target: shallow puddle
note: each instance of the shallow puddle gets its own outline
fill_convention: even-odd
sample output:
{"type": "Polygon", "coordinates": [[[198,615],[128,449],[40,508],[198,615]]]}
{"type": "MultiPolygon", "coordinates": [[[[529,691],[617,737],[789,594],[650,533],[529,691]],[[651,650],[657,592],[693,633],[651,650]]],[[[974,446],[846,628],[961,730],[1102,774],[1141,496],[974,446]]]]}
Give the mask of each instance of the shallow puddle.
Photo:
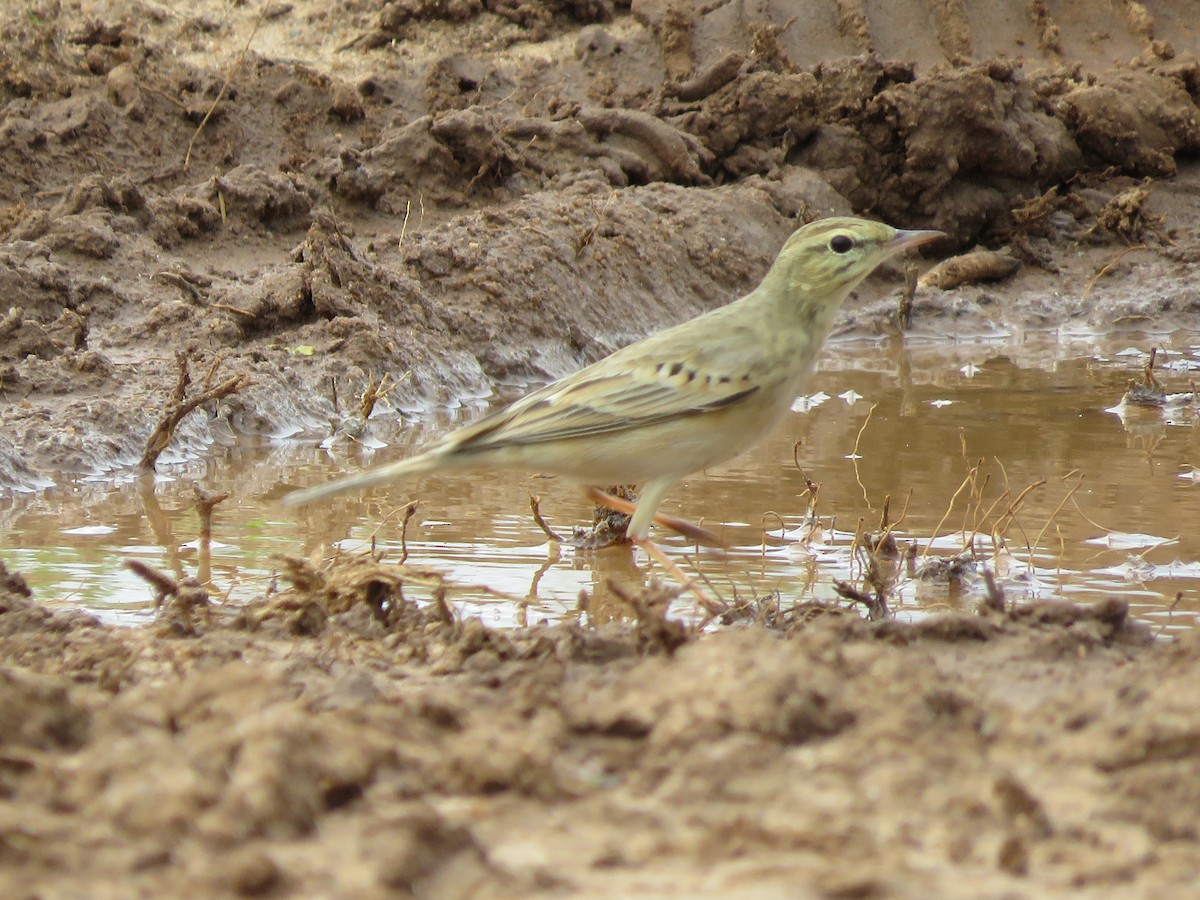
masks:
{"type": "MultiPolygon", "coordinates": [[[[1097,345],[1061,337],[1048,346],[978,343],[834,344],[798,409],[770,440],[731,464],[691,477],[671,494],[663,511],[704,523],[731,544],[728,552],[701,550],[665,535],[661,544],[689,573],[698,570],[727,602],[775,593],[785,606],[799,600],[832,600],[834,579],[858,579],[863,565],[852,535],[878,527],[885,497],[901,548],[916,540],[920,558],[959,554],[971,533],[978,551],[991,557],[993,533],[1003,538],[1005,552],[996,561],[1008,598],[1094,600],[1115,593],[1129,598],[1137,614],[1169,630],[1194,626],[1200,613],[1200,472],[1200,450],[1194,405],[1114,411],[1130,379],[1140,380],[1148,342],[1097,345]],[[808,518],[806,476],[819,485],[814,521],[808,518]]],[[[442,570],[456,586],[450,597],[462,612],[498,625],[575,617],[581,591],[588,591],[591,621],[625,614],[608,583],[635,585],[662,571],[628,548],[587,551],[552,546],[529,513],[529,494],[540,494],[542,515],[562,534],[591,521],[591,508],[570,485],[550,478],[482,474],[433,477],[293,511],[276,508],[281,485],[300,486],[401,455],[481,411],[473,408],[410,424],[390,446],[374,451],[346,441],[327,449],[302,439],[214,448],[206,461],[170,466],[151,484],[95,478],[3,500],[0,554],[9,568],[21,572],[44,602],[88,608],[110,621],[134,623],[154,614],[151,589],[123,565],[136,558],[179,577],[198,574],[219,598],[246,599],[263,591],[278,564],[272,555],[361,550],[373,545],[394,560],[401,556],[400,510],[411,498],[421,501],[405,537],[410,562],[442,570]],[[233,492],[216,511],[211,560],[200,557],[191,486],[199,481],[209,493],[233,492]]],[[[983,585],[903,578],[892,606],[902,616],[977,600],[983,585]]],[[[1167,343],[1155,370],[1168,391],[1185,391],[1200,363],[1200,347],[1167,343]]]]}

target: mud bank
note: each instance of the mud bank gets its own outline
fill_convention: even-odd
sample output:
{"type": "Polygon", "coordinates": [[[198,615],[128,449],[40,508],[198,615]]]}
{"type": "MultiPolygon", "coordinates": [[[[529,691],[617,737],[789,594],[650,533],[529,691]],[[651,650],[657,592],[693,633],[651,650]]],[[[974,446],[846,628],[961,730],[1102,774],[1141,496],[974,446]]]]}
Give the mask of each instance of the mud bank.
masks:
{"type": "MultiPolygon", "coordinates": [[[[1193,37],[1173,6],[1152,13],[1132,3],[1102,36],[1045,10],[1015,27],[1000,27],[972,3],[869,17],[856,4],[808,4],[792,22],[734,5],[434,3],[291,4],[257,8],[200,3],[192,14],[119,2],[33,5],[1,20],[0,277],[8,309],[0,325],[0,370],[6,427],[0,476],[17,487],[132,464],[174,382],[175,353],[186,353],[195,370],[249,375],[252,385],[186,422],[174,450],[192,456],[223,435],[334,431],[366,383],[404,377],[380,413],[488,393],[499,383],[558,376],[646,333],[725,302],[752,286],[795,225],[828,211],[861,211],[901,225],[945,229],[957,247],[1008,247],[1024,268],[1002,290],[923,288],[915,327],[943,331],[1043,327],[1081,320],[1101,330],[1123,321],[1195,325],[1197,297],[1183,288],[1198,254],[1190,160],[1200,146],[1200,76],[1193,37]]],[[[863,292],[875,298],[900,286],[895,272],[863,292]]],[[[878,330],[888,310],[846,322],[878,330]]]]}

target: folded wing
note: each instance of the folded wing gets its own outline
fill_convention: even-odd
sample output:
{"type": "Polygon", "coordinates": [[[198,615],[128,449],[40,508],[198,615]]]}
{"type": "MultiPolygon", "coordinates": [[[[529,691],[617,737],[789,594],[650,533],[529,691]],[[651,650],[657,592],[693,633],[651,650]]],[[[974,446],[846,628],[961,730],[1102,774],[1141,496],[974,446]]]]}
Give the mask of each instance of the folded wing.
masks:
{"type": "Polygon", "coordinates": [[[445,448],[458,451],[485,450],[614,433],[712,412],[753,394],[759,388],[728,376],[682,369],[672,375],[650,365],[624,371],[593,371],[588,369],[532,393],[513,405],[451,435],[445,448]]]}

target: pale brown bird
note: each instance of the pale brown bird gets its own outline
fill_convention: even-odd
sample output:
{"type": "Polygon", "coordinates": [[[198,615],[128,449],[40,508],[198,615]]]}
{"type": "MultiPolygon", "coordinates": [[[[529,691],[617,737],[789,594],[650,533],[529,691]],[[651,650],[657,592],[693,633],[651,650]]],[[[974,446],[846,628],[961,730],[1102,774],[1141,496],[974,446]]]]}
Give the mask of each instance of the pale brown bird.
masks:
{"type": "MultiPolygon", "coordinates": [[[[845,216],[814,221],[793,232],[757,289],[730,304],[636,342],[440,439],[416,456],[286,495],[287,507],[310,503],[333,495],[436,471],[485,468],[512,469],[560,475],[586,486],[637,483],[641,493],[628,528],[628,537],[644,545],[658,506],[672,486],[687,474],[721,463],[753,445],[780,421],[805,384],[840,306],[849,293],[886,258],[945,235],[936,231],[903,231],[875,222],[845,216]]],[[[588,496],[607,502],[610,498],[593,488],[588,496]]]]}

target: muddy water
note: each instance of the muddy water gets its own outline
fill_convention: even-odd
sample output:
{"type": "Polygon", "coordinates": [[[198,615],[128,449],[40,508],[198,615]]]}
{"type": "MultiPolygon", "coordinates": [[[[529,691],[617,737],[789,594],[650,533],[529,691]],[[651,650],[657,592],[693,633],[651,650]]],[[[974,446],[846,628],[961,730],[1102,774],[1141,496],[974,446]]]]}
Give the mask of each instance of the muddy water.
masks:
{"type": "MultiPolygon", "coordinates": [[[[878,526],[886,497],[901,547],[913,540],[928,558],[955,556],[974,533],[976,550],[996,563],[1008,596],[1090,600],[1115,592],[1129,598],[1138,614],[1170,630],[1194,626],[1200,615],[1200,482],[1189,473],[1200,461],[1197,419],[1192,406],[1115,410],[1129,380],[1139,378],[1151,340],[1098,344],[1061,335],[1053,343],[836,344],[791,418],[769,441],[731,464],[687,479],[668,499],[663,510],[703,522],[730,542],[729,552],[700,551],[668,536],[661,544],[689,572],[698,569],[725,600],[776,593],[781,602],[833,599],[833,579],[856,579],[863,569],[852,535],[878,526]],[[813,511],[805,476],[820,486],[813,511]]],[[[410,561],[442,571],[457,585],[451,597],[463,612],[497,624],[575,617],[580,591],[588,591],[592,620],[622,615],[608,583],[637,584],[659,569],[628,547],[589,552],[551,545],[529,515],[529,495],[536,492],[549,525],[567,534],[592,511],[569,484],[531,476],[454,475],[343,498],[306,510],[282,512],[273,504],[283,484],[298,486],[411,452],[413,447],[480,413],[475,407],[407,425],[390,445],[374,451],[346,440],[325,448],[299,438],[215,447],[206,461],[168,466],[153,482],[92,478],[3,501],[0,558],[25,575],[40,600],[89,608],[110,621],[135,622],[153,614],[151,592],[122,563],[134,557],[178,576],[199,575],[222,598],[246,598],[263,592],[276,568],[273,553],[308,554],[375,547],[398,559],[401,549],[397,509],[410,499],[421,499],[406,536],[410,561]],[[228,490],[234,495],[217,509],[211,556],[201,554],[191,496],[197,481],[212,493],[228,490]]],[[[982,588],[970,574],[958,581],[901,578],[893,606],[901,616],[976,601],[982,588]]],[[[1184,391],[1200,361],[1200,346],[1161,341],[1158,375],[1168,390],[1184,391]]]]}

